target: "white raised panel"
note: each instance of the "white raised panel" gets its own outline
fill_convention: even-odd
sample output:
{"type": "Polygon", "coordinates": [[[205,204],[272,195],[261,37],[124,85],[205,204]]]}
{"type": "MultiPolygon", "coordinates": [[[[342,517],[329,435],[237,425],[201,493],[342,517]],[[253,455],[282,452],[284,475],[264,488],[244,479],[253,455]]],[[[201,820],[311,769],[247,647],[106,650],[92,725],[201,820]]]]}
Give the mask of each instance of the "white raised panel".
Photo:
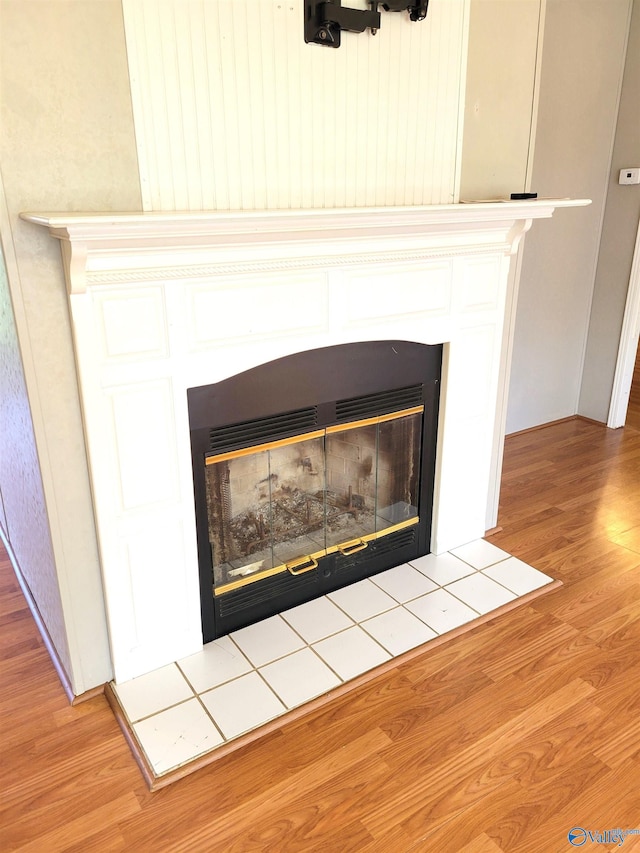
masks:
{"type": "Polygon", "coordinates": [[[460,259],[462,270],[460,287],[458,292],[459,310],[463,312],[475,312],[498,309],[502,293],[502,282],[501,273],[502,255],[490,255],[485,257],[473,257],[460,259]]]}
{"type": "Polygon", "coordinates": [[[467,328],[458,333],[456,337],[457,358],[461,364],[455,388],[455,420],[461,423],[471,417],[487,418],[495,408],[495,399],[500,339],[495,324],[467,328]]]}
{"type": "Polygon", "coordinates": [[[487,453],[490,449],[490,431],[485,417],[467,418],[465,424],[455,424],[449,418],[446,436],[440,448],[440,462],[446,474],[438,479],[434,496],[434,537],[431,548],[436,554],[455,548],[454,542],[464,543],[482,537],[485,531],[484,523],[488,469],[487,453]]]}
{"type": "Polygon", "coordinates": [[[457,329],[451,341],[445,348],[438,440],[439,448],[435,488],[432,550],[439,553],[453,549],[455,541],[467,542],[485,535],[484,524],[496,402],[501,322],[457,329]]]}
{"type": "Polygon", "coordinates": [[[345,277],[344,316],[347,327],[382,319],[388,320],[405,316],[416,317],[437,317],[448,313],[450,307],[452,275],[452,262],[448,260],[432,263],[423,261],[403,264],[379,264],[357,272],[346,272],[345,277]]]}
{"type": "Polygon", "coordinates": [[[135,525],[127,523],[121,525],[119,533],[119,548],[113,555],[113,569],[105,578],[106,603],[112,628],[111,635],[116,680],[123,681],[162,665],[175,654],[189,655],[201,645],[199,610],[190,579],[192,552],[184,547],[185,536],[182,523],[173,510],[139,518],[135,525]]]}
{"type": "Polygon", "coordinates": [[[113,476],[119,478],[120,490],[123,511],[128,511],[167,501],[175,500],[179,497],[177,493],[178,476],[175,425],[171,384],[170,380],[125,387],[109,392],[112,411],[116,449],[113,476]]]}
{"type": "Polygon", "coordinates": [[[183,568],[184,558],[182,543],[183,538],[180,524],[168,523],[165,516],[163,525],[154,524],[145,526],[144,532],[125,538],[125,544],[127,553],[129,580],[134,608],[133,616],[134,622],[132,636],[135,646],[149,643],[163,623],[168,625],[174,620],[176,625],[183,626],[187,607],[187,590],[183,568]]]}
{"type": "Polygon", "coordinates": [[[377,35],[344,33],[338,50],[303,42],[303,0],[122,0],[143,199],[145,210],[247,210],[447,203],[457,200],[456,186],[466,58],[467,0],[449,0],[431,3],[426,21],[411,23],[407,14],[383,14],[382,28],[377,35]]]}
{"type": "Polygon", "coordinates": [[[223,283],[190,286],[186,291],[190,332],[189,337],[191,347],[195,349],[255,339],[266,340],[283,335],[299,334],[304,335],[325,331],[328,326],[328,292],[327,277],[325,273],[313,274],[284,272],[277,275],[250,276],[223,279],[223,283]]]}
{"type": "Polygon", "coordinates": [[[101,317],[103,356],[105,360],[118,360],[160,357],[166,356],[166,326],[162,291],[160,287],[139,288],[135,291],[128,290],[117,293],[100,293],[95,295],[95,306],[101,317]]]}

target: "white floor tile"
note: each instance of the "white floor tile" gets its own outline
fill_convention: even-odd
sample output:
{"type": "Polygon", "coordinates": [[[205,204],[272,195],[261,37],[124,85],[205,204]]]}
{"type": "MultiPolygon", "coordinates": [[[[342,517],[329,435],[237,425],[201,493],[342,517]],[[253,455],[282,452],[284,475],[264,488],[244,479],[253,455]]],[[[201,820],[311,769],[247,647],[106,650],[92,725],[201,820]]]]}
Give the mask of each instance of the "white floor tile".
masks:
{"type": "Polygon", "coordinates": [[[280,615],[310,644],[352,626],[354,622],[349,617],[325,596],[316,599],[286,611],[280,615]]]}
{"type": "Polygon", "coordinates": [[[252,665],[235,644],[227,635],[205,645],[202,651],[178,661],[180,668],[198,694],[228,681],[252,670],[252,665]]]}
{"type": "Polygon", "coordinates": [[[440,589],[406,604],[405,607],[423,621],[438,634],[443,634],[457,627],[478,617],[478,613],[444,590],[440,589]]]}
{"type": "Polygon", "coordinates": [[[514,557],[510,558],[486,569],[483,573],[500,583],[515,593],[520,596],[537,589],[553,581],[551,577],[514,557]]]}
{"type": "Polygon", "coordinates": [[[157,775],[183,765],[224,742],[256,728],[298,706],[395,657],[554,580],[482,539],[443,555],[427,555],[240,630],[207,644],[201,652],[114,688],[138,738],[157,775]]]}
{"type": "Polygon", "coordinates": [[[393,655],[399,655],[436,637],[436,633],[423,622],[404,608],[400,607],[375,617],[362,623],[362,628],[373,637],[393,655]]]}
{"type": "Polygon", "coordinates": [[[193,697],[193,691],[174,663],[128,681],[118,684],[114,686],[120,702],[131,722],[137,721],[193,697]]]}
{"type": "Polygon", "coordinates": [[[464,545],[450,552],[450,553],[468,563],[475,568],[480,570],[485,568],[509,557],[509,554],[483,539],[479,539],[464,545]]]}
{"type": "Polygon", "coordinates": [[[304,642],[281,617],[277,615],[231,633],[230,636],[256,668],[298,650],[305,646],[304,642]]]}
{"type": "Polygon", "coordinates": [[[354,627],[314,644],[313,647],[333,670],[344,680],[352,678],[390,659],[391,655],[387,652],[358,626],[354,627]]]}
{"type": "Polygon", "coordinates": [[[354,621],[359,622],[372,617],[397,606],[397,602],[368,579],[356,583],[330,593],[327,596],[351,617],[354,621]]]}
{"type": "Polygon", "coordinates": [[[515,594],[481,573],[477,572],[475,574],[457,581],[447,586],[447,591],[454,595],[480,613],[485,614],[516,598],[515,594]]]}
{"type": "Polygon", "coordinates": [[[445,553],[440,555],[429,554],[411,561],[411,565],[437,584],[443,586],[456,580],[474,573],[476,570],[467,563],[449,553],[445,553]]]}
{"type": "Polygon", "coordinates": [[[199,702],[194,698],[188,701],[134,724],[133,728],[156,774],[159,775],[173,768],[180,766],[224,742],[222,737],[199,702]]]}
{"type": "Polygon", "coordinates": [[[407,563],[374,575],[371,579],[372,582],[383,589],[386,593],[394,598],[397,602],[402,603],[418,597],[436,589],[437,585],[407,563]]]}
{"type": "Polygon", "coordinates": [[[288,708],[293,708],[309,700],[327,692],[341,683],[339,678],[329,668],[311,649],[307,648],[267,665],[260,669],[260,673],[288,708]]]}
{"type": "Polygon", "coordinates": [[[230,739],[255,728],[282,714],[287,709],[260,676],[255,671],[201,695],[201,699],[226,739],[230,739]]]}

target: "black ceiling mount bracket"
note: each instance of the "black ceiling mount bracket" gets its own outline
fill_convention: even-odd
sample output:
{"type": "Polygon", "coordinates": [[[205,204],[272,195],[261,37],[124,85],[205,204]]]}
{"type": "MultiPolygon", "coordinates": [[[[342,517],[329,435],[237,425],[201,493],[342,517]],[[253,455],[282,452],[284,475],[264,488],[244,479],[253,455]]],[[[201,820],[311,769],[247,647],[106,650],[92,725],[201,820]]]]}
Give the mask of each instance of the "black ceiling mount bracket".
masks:
{"type": "Polygon", "coordinates": [[[306,43],[313,43],[336,48],[340,46],[342,30],[359,33],[369,29],[374,35],[380,27],[381,16],[377,6],[381,6],[386,11],[398,12],[407,11],[412,22],[426,19],[429,0],[420,0],[420,2],[407,2],[407,0],[387,0],[383,3],[378,0],[369,0],[370,9],[356,9],[342,6],[342,0],[304,0],[304,38],[306,43]]]}

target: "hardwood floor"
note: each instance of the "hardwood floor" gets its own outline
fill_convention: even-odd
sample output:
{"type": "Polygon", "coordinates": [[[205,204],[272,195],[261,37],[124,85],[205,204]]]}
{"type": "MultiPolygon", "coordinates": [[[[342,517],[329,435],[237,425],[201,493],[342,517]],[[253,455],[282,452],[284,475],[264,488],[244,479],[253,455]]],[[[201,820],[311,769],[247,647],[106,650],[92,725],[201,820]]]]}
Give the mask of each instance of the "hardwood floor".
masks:
{"type": "MultiPolygon", "coordinates": [[[[168,851],[282,851],[512,853],[571,850],[566,834],[575,825],[591,831],[640,828],[640,431],[629,426],[615,431],[577,419],[507,439],[499,533],[490,541],[564,582],[561,589],[491,621],[395,669],[370,684],[164,790],[149,793],[103,696],[70,708],[27,609],[4,552],[0,556],[0,644],[2,751],[0,846],[1,851],[127,851],[133,853],[168,851]]],[[[628,836],[622,850],[640,849],[640,837],[628,836]]],[[[592,849],[614,849],[613,842],[592,849]]]]}

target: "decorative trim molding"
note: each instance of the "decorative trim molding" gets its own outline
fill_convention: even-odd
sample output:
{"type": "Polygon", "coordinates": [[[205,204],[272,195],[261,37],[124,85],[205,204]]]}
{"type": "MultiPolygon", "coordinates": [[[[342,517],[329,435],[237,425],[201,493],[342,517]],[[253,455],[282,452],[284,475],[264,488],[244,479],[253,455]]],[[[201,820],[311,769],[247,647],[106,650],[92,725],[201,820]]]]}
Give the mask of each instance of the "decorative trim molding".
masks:
{"type": "MultiPolygon", "coordinates": [[[[489,245],[480,249],[472,246],[462,247],[450,250],[403,252],[348,255],[340,254],[332,257],[316,258],[303,258],[293,261],[284,258],[270,261],[243,262],[172,267],[166,267],[156,270],[131,270],[110,273],[102,272],[89,272],[84,275],[85,286],[96,285],[166,281],[178,278],[185,279],[192,279],[274,272],[288,270],[324,269],[331,267],[355,266],[376,263],[426,261],[457,256],[503,253],[511,253],[511,243],[489,245]]],[[[70,293],[85,292],[79,290],[77,284],[70,293]]]]}
{"type": "Polygon", "coordinates": [[[427,259],[489,253],[514,254],[534,219],[552,217],[555,208],[588,205],[590,200],[560,199],[409,207],[238,212],[122,213],[107,214],[21,213],[21,219],[48,228],[51,235],[60,240],[69,294],[84,293],[88,284],[119,284],[261,272],[427,259]],[[400,252],[396,243],[385,252],[384,244],[399,235],[408,246],[400,252]],[[165,258],[163,265],[144,266],[154,250],[165,258]],[[193,263],[195,255],[207,262],[193,263]]]}

